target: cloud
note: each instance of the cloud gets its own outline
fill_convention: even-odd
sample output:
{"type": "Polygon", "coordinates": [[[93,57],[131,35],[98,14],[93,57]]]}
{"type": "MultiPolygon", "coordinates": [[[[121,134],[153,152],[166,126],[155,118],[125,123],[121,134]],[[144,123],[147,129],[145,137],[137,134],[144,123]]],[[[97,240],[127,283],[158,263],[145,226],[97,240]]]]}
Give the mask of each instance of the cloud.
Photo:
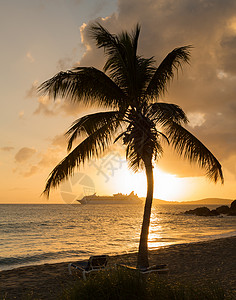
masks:
{"type": "Polygon", "coordinates": [[[65,151],[64,151],[62,156],[62,150],[56,147],[53,147],[49,146],[47,150],[42,153],[41,154],[41,158],[37,165],[39,167],[42,169],[43,168],[51,168],[56,166],[64,157],[65,151]]]}
{"type": "MultiPolygon", "coordinates": [[[[83,57],[76,65],[85,66],[92,66],[102,69],[105,61],[103,49],[97,49],[94,42],[89,37],[87,29],[91,22],[98,21],[113,33],[118,33],[123,29],[130,31],[138,21],[141,25],[141,30],[138,53],[146,57],[155,56],[157,66],[171,50],[177,47],[193,44],[190,65],[183,65],[183,72],[179,72],[169,86],[169,91],[161,100],[180,105],[187,114],[190,122],[187,128],[207,146],[221,162],[224,168],[232,172],[234,171],[233,160],[236,154],[236,103],[235,99],[236,91],[236,4],[235,0],[220,1],[202,0],[197,1],[191,0],[174,1],[170,0],[128,0],[118,0],[118,13],[105,18],[98,18],[80,26],[81,42],[85,50],[83,57]]],[[[84,108],[65,100],[58,99],[55,103],[46,97],[39,97],[35,114],[42,114],[46,116],[53,116],[61,114],[78,116],[89,111],[84,108]]],[[[160,162],[161,168],[165,171],[182,176],[203,176],[203,171],[174,155],[171,150],[166,150],[165,156],[160,162]]],[[[74,61],[69,57],[65,57],[58,61],[58,68],[67,69],[74,61]]],[[[50,163],[50,149],[41,161],[41,167],[50,163]]],[[[34,95],[34,83],[28,93],[29,97],[34,95]]],[[[65,143],[58,139],[58,145],[65,143]]]]}
{"type": "Polygon", "coordinates": [[[25,178],[26,177],[29,177],[35,174],[39,171],[39,168],[36,166],[32,166],[30,169],[23,174],[25,178]]]}
{"type": "MultiPolygon", "coordinates": [[[[220,161],[224,167],[233,172],[234,168],[229,165],[236,152],[236,103],[235,99],[236,89],[236,21],[235,13],[236,9],[236,2],[232,0],[223,1],[219,0],[214,1],[206,0],[199,1],[145,0],[119,0],[118,5],[118,13],[104,19],[96,19],[112,33],[118,33],[122,29],[131,30],[138,21],[141,25],[141,30],[139,46],[139,53],[145,57],[155,56],[157,66],[168,53],[176,47],[193,44],[190,65],[184,65],[183,69],[169,86],[169,91],[162,100],[180,105],[189,116],[190,124],[187,128],[203,142],[214,154],[220,161]]],[[[94,41],[89,38],[87,30],[87,23],[80,27],[82,42],[87,50],[78,65],[93,66],[102,69],[104,62],[104,51],[96,49],[94,41]]],[[[180,176],[192,176],[193,172],[198,177],[203,172],[190,166],[181,173],[181,166],[183,165],[177,157],[172,157],[169,162],[163,158],[163,168],[177,172],[180,176]]]]}
{"type": "Polygon", "coordinates": [[[19,150],[15,156],[15,159],[18,164],[14,169],[13,172],[15,172],[25,177],[30,177],[50,168],[51,169],[57,165],[64,157],[66,153],[65,148],[63,150],[58,146],[54,146],[53,148],[50,144],[49,146],[45,151],[39,152],[38,151],[37,156],[35,156],[36,150],[32,148],[26,148],[26,147],[19,150]]]}
{"type": "Polygon", "coordinates": [[[43,151],[38,151],[33,148],[29,148],[25,147],[20,149],[15,155],[15,159],[18,164],[13,171],[19,173],[21,176],[28,177],[32,176],[50,168],[51,169],[54,167],[65,157],[66,153],[67,141],[64,135],[58,135],[51,139],[47,149],[43,151]],[[37,152],[37,155],[34,154],[37,152]]]}
{"type": "Polygon", "coordinates": [[[31,158],[36,152],[36,149],[32,148],[24,147],[22,148],[16,153],[15,158],[16,162],[20,163],[25,162],[31,158]]]}
{"type": "Polygon", "coordinates": [[[205,121],[205,114],[203,113],[195,112],[193,113],[189,113],[188,116],[187,116],[190,123],[189,124],[190,127],[194,128],[194,127],[203,125],[205,121]]]}
{"type": "MultiPolygon", "coordinates": [[[[72,68],[76,65],[76,58],[78,54],[79,50],[79,49],[75,47],[76,48],[72,49],[71,53],[69,54],[63,58],[59,59],[57,63],[57,67],[58,71],[65,71],[72,68]]],[[[81,48],[81,45],[80,46],[81,48]]]]}
{"type": "Polygon", "coordinates": [[[19,118],[22,119],[24,118],[24,113],[25,115],[24,110],[21,110],[18,114],[19,118]]]}
{"type": "Polygon", "coordinates": [[[47,96],[42,96],[37,99],[38,105],[34,112],[35,115],[43,115],[49,117],[60,115],[73,116],[77,117],[82,114],[85,110],[89,112],[89,111],[93,112],[96,108],[89,108],[84,105],[79,103],[71,102],[69,100],[65,100],[57,99],[55,101],[47,96]]]}
{"type": "Polygon", "coordinates": [[[67,140],[64,134],[62,135],[57,135],[52,139],[51,144],[53,146],[59,147],[64,150],[67,148],[67,140]]]}
{"type": "Polygon", "coordinates": [[[36,80],[31,84],[31,88],[30,86],[29,90],[26,91],[26,98],[33,98],[37,96],[38,81],[36,80]]]}
{"type": "Polygon", "coordinates": [[[227,73],[234,76],[236,75],[236,34],[232,35],[227,35],[222,38],[220,45],[222,49],[222,53],[221,51],[219,54],[222,69],[227,73]]]}
{"type": "Polygon", "coordinates": [[[53,108],[53,106],[57,107],[57,103],[54,104],[52,100],[47,96],[42,96],[40,97],[39,97],[37,101],[38,101],[38,106],[34,112],[34,114],[42,114],[47,116],[51,116],[56,115],[56,111],[53,108]]]}
{"type": "Polygon", "coordinates": [[[9,146],[5,146],[0,148],[2,151],[9,152],[13,150],[15,148],[10,146],[9,146]]]}
{"type": "Polygon", "coordinates": [[[35,61],[34,57],[33,57],[31,52],[29,50],[26,55],[26,57],[30,63],[36,62],[35,61]]]}
{"type": "Polygon", "coordinates": [[[223,160],[223,168],[224,168],[230,171],[234,178],[235,180],[236,178],[236,155],[234,152],[232,155],[223,160]]]}

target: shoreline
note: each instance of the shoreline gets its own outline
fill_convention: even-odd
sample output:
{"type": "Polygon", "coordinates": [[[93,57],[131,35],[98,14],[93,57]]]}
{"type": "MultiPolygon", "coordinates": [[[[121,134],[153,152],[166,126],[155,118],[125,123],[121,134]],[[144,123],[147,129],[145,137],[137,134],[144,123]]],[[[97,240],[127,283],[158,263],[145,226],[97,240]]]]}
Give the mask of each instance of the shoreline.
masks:
{"type": "MultiPolygon", "coordinates": [[[[156,248],[149,250],[150,252],[154,251],[158,251],[159,249],[174,246],[186,245],[191,244],[206,242],[221,239],[227,238],[236,237],[236,231],[232,231],[234,232],[220,234],[214,235],[216,236],[211,236],[211,238],[202,239],[197,241],[194,241],[186,242],[169,244],[160,246],[156,248]]],[[[29,263],[21,265],[16,264],[9,268],[0,269],[0,273],[4,271],[12,271],[19,268],[24,268],[36,266],[47,265],[51,265],[63,263],[68,263],[73,262],[73,259],[69,259],[65,260],[63,259],[59,259],[61,260],[56,260],[52,261],[29,263]]],[[[112,257],[116,257],[126,255],[134,255],[138,252],[136,251],[132,252],[118,253],[107,254],[108,253],[103,253],[101,254],[106,254],[112,257]]],[[[89,257],[87,255],[86,257],[79,259],[80,261],[85,260],[89,257]]]]}
{"type": "MultiPolygon", "coordinates": [[[[224,288],[236,290],[236,269],[235,265],[236,257],[236,236],[228,237],[198,242],[178,244],[160,247],[159,249],[149,251],[149,257],[150,265],[160,263],[164,263],[168,264],[170,272],[169,277],[174,280],[187,281],[191,281],[196,284],[200,279],[219,282],[224,288]]],[[[32,295],[32,299],[56,299],[56,295],[59,295],[63,290],[71,285],[75,281],[75,277],[69,275],[67,267],[69,262],[56,263],[39,265],[24,266],[9,270],[4,270],[0,272],[0,299],[21,299],[28,295],[32,295]]],[[[110,256],[109,264],[114,265],[115,263],[135,266],[136,263],[137,253],[130,253],[120,255],[110,256]]]]}

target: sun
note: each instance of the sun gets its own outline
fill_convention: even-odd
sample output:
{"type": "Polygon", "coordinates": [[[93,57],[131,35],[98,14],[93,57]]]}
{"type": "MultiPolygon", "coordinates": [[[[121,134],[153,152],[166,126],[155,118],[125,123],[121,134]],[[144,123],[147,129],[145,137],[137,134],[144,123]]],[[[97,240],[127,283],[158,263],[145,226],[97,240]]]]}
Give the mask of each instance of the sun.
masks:
{"type": "Polygon", "coordinates": [[[183,178],[179,178],[177,175],[165,173],[164,171],[155,167],[154,170],[154,198],[157,198],[165,200],[172,201],[180,200],[185,196],[186,192],[187,192],[185,183],[183,178]]]}
{"type": "MultiPolygon", "coordinates": [[[[157,167],[154,167],[154,198],[156,198],[171,201],[181,200],[186,192],[185,184],[183,178],[179,178],[175,175],[166,173],[157,167]]],[[[113,186],[117,192],[121,192],[127,194],[133,191],[140,197],[145,197],[147,192],[146,176],[144,171],[140,172],[134,173],[125,166],[117,172],[116,175],[117,180],[113,181],[113,186]]]]}

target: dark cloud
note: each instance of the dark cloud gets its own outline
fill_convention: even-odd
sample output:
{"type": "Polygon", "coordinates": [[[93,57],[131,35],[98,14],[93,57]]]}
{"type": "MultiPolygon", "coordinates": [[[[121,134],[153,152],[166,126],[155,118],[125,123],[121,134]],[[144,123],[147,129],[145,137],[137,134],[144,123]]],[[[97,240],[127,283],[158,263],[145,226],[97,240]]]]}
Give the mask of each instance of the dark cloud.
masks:
{"type": "MultiPolygon", "coordinates": [[[[206,145],[229,171],[234,172],[235,166],[233,158],[236,153],[236,52],[236,21],[235,16],[236,2],[232,0],[222,1],[211,1],[207,0],[199,1],[161,1],[151,0],[131,1],[119,0],[119,15],[101,22],[111,30],[118,25],[130,29],[138,21],[141,25],[141,32],[139,49],[141,54],[147,57],[154,55],[158,64],[173,48],[189,44],[193,45],[190,67],[186,65],[170,85],[169,92],[164,96],[165,101],[178,104],[190,115],[199,114],[204,116],[204,122],[198,126],[187,128],[194,134],[206,145]]],[[[188,161],[184,163],[167,151],[163,159],[162,166],[173,173],[177,172],[182,176],[198,176],[203,173],[197,168],[187,167],[188,161]]]]}
{"type": "MultiPolygon", "coordinates": [[[[191,116],[192,122],[188,128],[193,133],[207,146],[231,173],[235,168],[235,163],[231,166],[236,153],[236,23],[235,13],[236,9],[236,0],[185,0],[179,1],[163,0],[118,0],[118,13],[104,19],[96,19],[112,32],[117,33],[122,29],[131,30],[138,21],[141,25],[141,31],[139,49],[139,53],[147,57],[155,56],[157,66],[168,53],[176,47],[193,44],[190,65],[183,66],[183,72],[179,72],[169,87],[169,91],[162,100],[180,105],[187,114],[191,116]],[[203,119],[198,119],[201,115],[203,119]]],[[[93,66],[102,69],[104,62],[104,52],[100,49],[96,49],[94,42],[89,37],[86,24],[81,27],[82,42],[86,50],[84,55],[78,64],[85,66],[93,66]]],[[[203,171],[193,171],[192,166],[186,167],[182,173],[178,158],[172,157],[168,160],[163,159],[162,167],[167,170],[174,169],[182,176],[199,176],[203,171]]],[[[59,107],[64,111],[70,111],[71,104],[59,107]]]]}
{"type": "Polygon", "coordinates": [[[221,66],[222,68],[225,72],[235,76],[236,74],[236,35],[232,35],[234,36],[227,36],[222,38],[220,45],[222,50],[219,55],[221,63],[221,66]]]}

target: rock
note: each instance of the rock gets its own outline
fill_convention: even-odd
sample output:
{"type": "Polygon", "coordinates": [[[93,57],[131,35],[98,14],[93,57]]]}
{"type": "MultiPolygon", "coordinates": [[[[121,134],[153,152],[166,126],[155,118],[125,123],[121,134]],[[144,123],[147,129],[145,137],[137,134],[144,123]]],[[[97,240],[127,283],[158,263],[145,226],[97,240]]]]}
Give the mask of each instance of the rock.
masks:
{"type": "Polygon", "coordinates": [[[210,216],[217,216],[221,214],[215,209],[210,211],[210,216]]]}
{"type": "Polygon", "coordinates": [[[229,212],[228,215],[231,216],[236,216],[236,210],[233,210],[229,212]]]}
{"type": "Polygon", "coordinates": [[[227,214],[231,211],[230,210],[229,206],[225,205],[222,206],[218,207],[217,206],[216,211],[220,214],[227,214]]]}
{"type": "Polygon", "coordinates": [[[236,216],[236,200],[234,200],[231,204],[230,208],[226,205],[221,206],[216,208],[217,209],[211,210],[206,207],[199,207],[192,210],[185,211],[184,213],[187,214],[195,215],[200,216],[217,216],[221,214],[226,214],[230,216],[236,216]]]}
{"type": "Polygon", "coordinates": [[[195,214],[194,210],[187,210],[189,211],[185,211],[184,214],[190,214],[194,215],[195,214]]]}
{"type": "Polygon", "coordinates": [[[199,216],[210,216],[211,214],[210,208],[209,210],[207,207],[200,207],[192,210],[190,210],[185,212],[185,214],[191,214],[199,216]]]}
{"type": "Polygon", "coordinates": [[[231,204],[230,209],[236,211],[236,200],[234,200],[231,204]]]}
{"type": "Polygon", "coordinates": [[[234,200],[231,204],[229,213],[227,214],[230,216],[236,216],[236,200],[234,200]]]}

